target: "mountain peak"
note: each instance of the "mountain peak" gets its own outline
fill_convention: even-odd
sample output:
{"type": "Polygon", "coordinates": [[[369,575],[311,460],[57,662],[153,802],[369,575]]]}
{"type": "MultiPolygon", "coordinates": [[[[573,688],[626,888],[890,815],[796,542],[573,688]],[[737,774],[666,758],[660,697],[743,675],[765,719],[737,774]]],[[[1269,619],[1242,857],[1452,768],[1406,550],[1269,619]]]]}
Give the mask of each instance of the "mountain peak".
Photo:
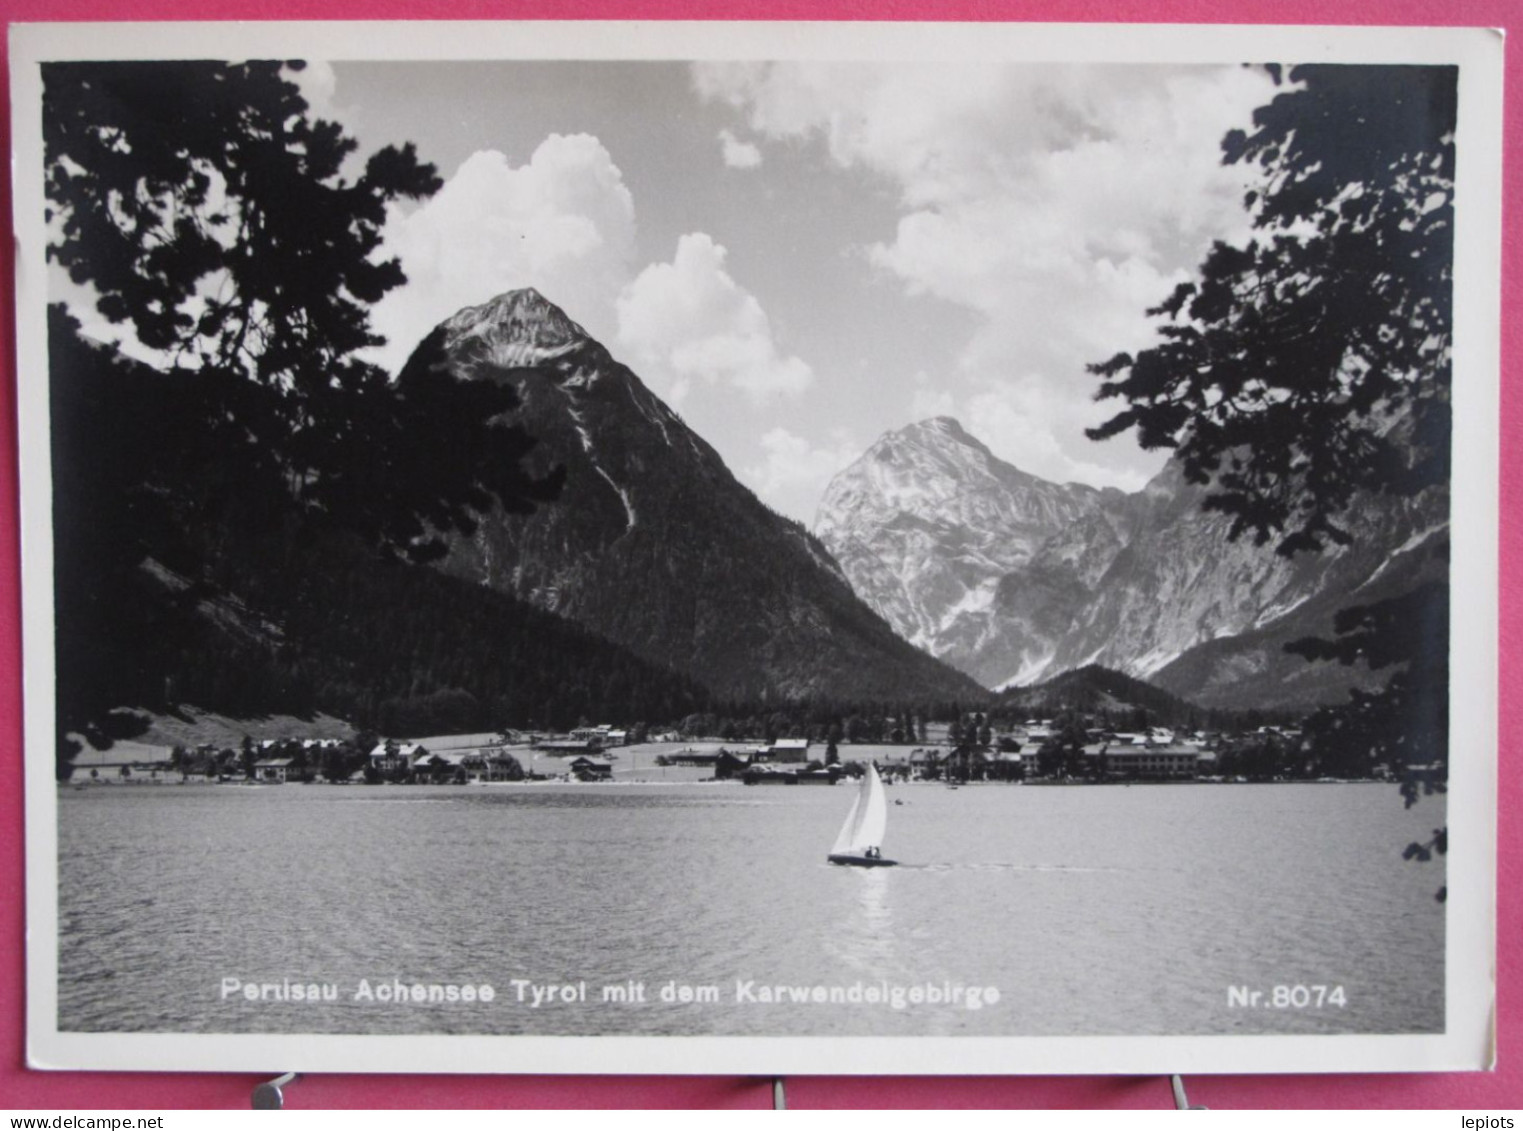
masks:
{"type": "Polygon", "coordinates": [[[1041,482],[995,455],[986,444],[966,430],[955,417],[943,415],[925,419],[883,434],[862,457],[880,465],[936,467],[938,476],[965,482],[990,476],[999,479],[1041,482]]]}
{"type": "Polygon", "coordinates": [[[913,429],[928,431],[935,431],[959,438],[965,438],[969,435],[957,419],[948,415],[939,415],[909,426],[913,429]]]}
{"type": "Polygon", "coordinates": [[[963,427],[958,420],[951,416],[941,415],[912,423],[896,431],[885,434],[882,440],[892,440],[896,438],[923,440],[944,439],[981,446],[963,427]]]}
{"type": "MultiPolygon", "coordinates": [[[[527,514],[495,510],[469,535],[457,535],[440,568],[573,621],[649,661],[685,674],[723,698],[831,696],[889,701],[933,695],[947,699],[977,695],[976,684],[906,644],[853,593],[837,565],[817,542],[770,511],[730,473],[719,456],[628,369],[539,292],[526,288],[458,312],[430,336],[443,348],[442,369],[455,377],[510,382],[520,395],[513,421],[535,440],[526,464],[535,474],[565,468],[560,498],[527,514]]],[[[674,701],[652,712],[679,716],[695,708],[674,701]]]]}
{"type": "Polygon", "coordinates": [[[484,303],[462,309],[443,323],[448,345],[453,350],[472,342],[485,348],[492,362],[505,367],[532,365],[567,352],[589,339],[585,330],[536,289],[530,287],[507,291],[484,303]]]}
{"type": "Polygon", "coordinates": [[[969,449],[978,455],[992,460],[996,458],[985,444],[966,430],[956,418],[948,415],[941,415],[915,422],[885,434],[872,446],[880,460],[905,446],[931,449],[938,452],[949,453],[961,449],[969,449]]]}
{"type": "Polygon", "coordinates": [[[905,637],[991,686],[1040,669],[1048,655],[1039,648],[1006,647],[999,638],[1001,579],[1028,566],[1040,548],[1061,533],[1081,528],[1100,511],[1099,494],[1086,487],[1050,483],[1001,460],[951,416],[936,416],[883,435],[865,455],[833,477],[821,501],[814,529],[859,593],[905,637]]]}

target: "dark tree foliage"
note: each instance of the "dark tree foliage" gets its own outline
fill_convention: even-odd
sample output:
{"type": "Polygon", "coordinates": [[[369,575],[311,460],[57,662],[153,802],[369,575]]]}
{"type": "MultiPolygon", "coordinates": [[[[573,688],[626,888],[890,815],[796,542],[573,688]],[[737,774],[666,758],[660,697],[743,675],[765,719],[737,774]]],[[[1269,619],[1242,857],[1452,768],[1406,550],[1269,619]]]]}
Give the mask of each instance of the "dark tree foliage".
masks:
{"type": "MultiPolygon", "coordinates": [[[[189,518],[214,512],[216,500],[228,494],[212,437],[200,425],[197,381],[185,372],[158,374],[118,359],[108,349],[86,343],[60,306],[49,309],[50,399],[52,434],[55,645],[59,734],[81,733],[98,748],[142,730],[143,720],[116,707],[160,707],[174,691],[170,656],[198,637],[199,606],[206,592],[198,583],[198,553],[187,534],[199,524],[189,518]]],[[[257,507],[260,497],[246,493],[248,506],[257,507]]]]}
{"type": "MultiPolygon", "coordinates": [[[[220,586],[239,593],[282,628],[285,644],[266,643],[262,663],[277,680],[298,686],[315,706],[387,735],[413,735],[514,728],[565,729],[583,715],[622,722],[649,711],[662,718],[679,718],[704,702],[702,688],[552,614],[471,582],[377,556],[351,535],[298,522],[277,538],[233,536],[233,552],[221,557],[213,580],[220,586]],[[321,562],[321,569],[302,569],[305,560],[321,562]]],[[[247,685],[248,657],[238,653],[235,634],[204,632],[197,652],[206,658],[193,674],[192,703],[229,691],[247,685]]],[[[275,704],[248,705],[252,714],[280,708],[275,704]]]]}
{"type": "Polygon", "coordinates": [[[1217,771],[1228,778],[1241,777],[1254,782],[1305,780],[1336,774],[1342,776],[1367,778],[1371,776],[1367,771],[1360,773],[1323,764],[1313,755],[1309,755],[1305,744],[1301,739],[1271,730],[1263,730],[1234,736],[1223,741],[1218,748],[1217,771]]]}
{"type": "Polygon", "coordinates": [[[1099,760],[1095,759],[1093,765],[1086,764],[1084,749],[1087,740],[1084,717],[1076,711],[1065,711],[1053,719],[1051,735],[1037,751],[1038,764],[1044,774],[1051,776],[1061,776],[1071,779],[1080,779],[1099,770],[1099,760]]]}
{"type": "MultiPolygon", "coordinates": [[[[1008,689],[1000,694],[998,702],[1017,717],[1050,716],[1066,710],[1078,710],[1093,714],[1111,714],[1103,709],[1106,703],[1132,704],[1139,710],[1151,715],[1151,721],[1174,726],[1182,725],[1193,716],[1210,714],[1149,683],[1093,663],[1062,674],[1041,684],[1008,689]]],[[[1144,729],[1150,722],[1142,720],[1130,729],[1144,729]]]]}
{"type": "Polygon", "coordinates": [[[161,486],[184,457],[182,448],[152,444],[153,426],[185,403],[182,383],[79,340],[63,313],[55,312],[53,395],[57,705],[61,734],[81,733],[96,747],[142,730],[142,716],[112,709],[122,705],[167,713],[183,702],[240,717],[325,711],[389,733],[435,733],[513,726],[563,727],[580,714],[679,718],[704,700],[699,687],[555,616],[494,591],[377,553],[373,543],[319,515],[292,509],[267,517],[259,497],[226,497],[215,521],[184,522],[194,476],[186,473],[177,492],[161,486]]]}
{"type": "Polygon", "coordinates": [[[1350,703],[1317,711],[1306,721],[1306,734],[1314,752],[1332,772],[1363,776],[1377,763],[1396,771],[1410,771],[1402,787],[1409,806],[1415,802],[1421,788],[1433,793],[1443,790],[1448,736],[1448,659],[1449,597],[1447,584],[1431,582],[1397,598],[1339,611],[1334,620],[1335,639],[1302,639],[1286,647],[1307,659],[1366,664],[1373,671],[1399,668],[1379,693],[1352,691],[1350,703]]]}
{"type": "MultiPolygon", "coordinates": [[[[1103,379],[1099,398],[1122,398],[1128,407],[1088,434],[1100,440],[1134,428],[1144,448],[1174,448],[1189,481],[1215,487],[1204,505],[1232,517],[1231,538],[1247,535],[1287,556],[1351,541],[1340,516],[1361,492],[1408,497],[1447,485],[1450,472],[1452,285],[1457,68],[1450,67],[1317,65],[1290,70],[1289,88],[1255,112],[1252,132],[1232,131],[1222,141],[1225,161],[1258,166],[1263,184],[1245,198],[1256,234],[1246,247],[1215,244],[1202,265],[1198,282],[1184,284],[1151,313],[1159,318],[1160,345],[1091,367],[1103,379]]],[[[1447,585],[1424,585],[1397,599],[1345,610],[1335,619],[1336,640],[1300,640],[1287,647],[1308,659],[1394,670],[1383,690],[1352,693],[1348,704],[1320,711],[1307,725],[1313,748],[1324,764],[1361,774],[1380,761],[1402,776],[1409,806],[1422,788],[1442,788],[1447,762],[1447,585]]],[[[1425,859],[1447,842],[1441,829],[1430,845],[1414,845],[1408,856],[1425,859]]]]}
{"type": "Polygon", "coordinates": [[[159,364],[150,367],[88,342],[61,307],[50,312],[59,735],[81,733],[98,745],[132,733],[133,718],[115,707],[170,707],[195,686],[215,685],[223,709],[311,710],[313,686],[286,657],[269,658],[271,633],[222,634],[215,663],[205,655],[207,622],[244,623],[236,598],[214,584],[235,528],[282,544],[293,520],[317,537],[325,529],[350,531],[396,555],[422,561],[442,553],[444,532],[473,530],[478,515],[496,506],[523,512],[557,494],[559,478],[533,479],[522,466],[532,440],[505,419],[518,403],[510,386],[453,379],[435,364],[441,343],[432,340],[395,381],[357,353],[381,340],[369,329],[369,305],[405,280],[397,263],[377,258],[388,201],[434,193],[441,181],[409,146],[374,153],[356,177],[344,173],[356,144],[332,123],[314,120],[288,72],[300,63],[252,62],[55,63],[44,67],[45,175],[53,259],[97,296],[97,310],[159,364]]]}
{"type": "Polygon", "coordinates": [[[439,530],[474,530],[475,515],[498,504],[521,510],[555,496],[556,483],[532,480],[519,463],[532,441],[500,419],[517,405],[508,386],[452,380],[423,362],[392,384],[387,374],[356,354],[382,341],[369,329],[368,306],[405,280],[397,261],[376,259],[388,202],[431,195],[442,182],[410,145],[377,151],[353,180],[342,172],[357,143],[333,123],[315,120],[287,72],[303,64],[261,60],[235,64],[196,62],[50,63],[43,72],[46,187],[55,239],[48,252],[76,282],[95,288],[99,312],[161,358],[168,372],[194,374],[191,411],[218,464],[218,479],[228,490],[282,495],[373,536],[418,560],[440,556],[439,530]]]}
{"type": "Polygon", "coordinates": [[[357,146],[335,123],[309,120],[306,104],[280,61],[241,63],[54,63],[45,68],[44,115],[48,197],[60,214],[61,238],[52,253],[76,281],[96,286],[102,314],[115,322],[129,322],[142,344],[191,361],[191,368],[234,368],[265,383],[289,387],[287,430],[296,430],[301,410],[348,377],[368,376],[350,355],[377,340],[368,327],[366,307],[404,280],[396,261],[372,262],[389,199],[427,196],[441,187],[432,167],[418,163],[412,147],[384,149],[371,157],[361,178],[345,182],[339,170],[357,146]],[[193,302],[203,281],[215,284],[215,293],[193,302]]]}
{"type": "Polygon", "coordinates": [[[471,535],[476,530],[478,516],[494,509],[525,514],[558,496],[564,480],[563,466],[538,479],[528,473],[524,461],[537,441],[505,417],[519,404],[513,385],[494,381],[457,378],[446,368],[443,331],[437,328],[418,346],[384,396],[363,397],[356,406],[342,455],[325,481],[323,509],[363,533],[377,531],[414,561],[433,561],[447,555],[447,545],[437,532],[452,530],[471,535]]]}
{"type": "MultiPolygon", "coordinates": [[[[1345,664],[1363,661],[1372,669],[1399,668],[1379,693],[1351,690],[1349,704],[1322,709],[1306,721],[1306,732],[1314,752],[1333,773],[1363,776],[1379,764],[1400,776],[1402,797],[1409,809],[1423,796],[1446,792],[1448,763],[1449,593],[1447,584],[1429,582],[1401,597],[1341,611],[1335,619],[1336,640],[1305,639],[1286,646],[1311,660],[1333,660],[1345,664]]],[[[1404,858],[1425,862],[1447,851],[1447,827],[1436,829],[1429,842],[1408,844],[1404,858]]],[[[1443,902],[1447,889],[1440,888],[1435,896],[1443,902]]]]}
{"type": "Polygon", "coordinates": [[[359,181],[345,182],[339,169],[356,146],[335,124],[309,121],[305,102],[279,63],[53,63],[44,69],[45,183],[55,238],[48,251],[75,282],[95,288],[99,312],[161,358],[167,371],[194,374],[200,422],[237,490],[270,492],[278,485],[310,500],[324,491],[338,450],[347,446],[357,400],[384,387],[387,375],[353,357],[355,351],[378,342],[368,327],[366,307],[404,280],[396,262],[372,263],[388,199],[429,194],[440,184],[431,167],[419,165],[410,149],[376,154],[359,181]]]}
{"type": "Polygon", "coordinates": [[[1246,197],[1256,236],[1245,248],[1216,243],[1193,281],[1153,310],[1163,342],[1134,356],[1123,353],[1091,368],[1104,379],[1098,397],[1123,399],[1128,407],[1088,434],[1100,440],[1134,429],[1143,448],[1174,448],[1189,481],[1215,486],[1206,505],[1232,516],[1234,537],[1247,533],[1287,554],[1348,540],[1338,516],[1359,490],[1411,494],[1448,479],[1454,160],[1457,70],[1450,67],[1297,66],[1288,75],[1291,87],[1255,112],[1253,132],[1233,131],[1223,141],[1225,162],[1257,165],[1264,185],[1246,197]]]}

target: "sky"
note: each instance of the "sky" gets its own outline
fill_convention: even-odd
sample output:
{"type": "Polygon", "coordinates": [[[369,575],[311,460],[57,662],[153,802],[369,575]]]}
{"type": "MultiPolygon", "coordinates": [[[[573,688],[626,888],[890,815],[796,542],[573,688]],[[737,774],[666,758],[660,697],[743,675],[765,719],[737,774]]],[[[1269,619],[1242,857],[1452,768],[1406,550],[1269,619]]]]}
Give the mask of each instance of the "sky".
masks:
{"type": "Polygon", "coordinates": [[[390,342],[377,358],[394,369],[439,320],[511,288],[533,285],[611,350],[720,452],[733,472],[773,508],[810,525],[826,483],[884,433],[934,415],[952,415],[1003,459],[1046,479],[1139,489],[1163,462],[1124,436],[1096,444],[1082,433],[1111,414],[1084,367],[1153,340],[1145,311],[1190,277],[1213,240],[1244,238],[1246,171],[1221,165],[1220,139],[1275,93],[1262,71],[1236,66],[829,63],[534,62],[314,63],[299,78],[315,110],[344,124],[366,151],[410,140],[446,181],[432,200],[392,207],[383,250],[400,258],[409,281],[374,308],[374,325],[390,342]]]}

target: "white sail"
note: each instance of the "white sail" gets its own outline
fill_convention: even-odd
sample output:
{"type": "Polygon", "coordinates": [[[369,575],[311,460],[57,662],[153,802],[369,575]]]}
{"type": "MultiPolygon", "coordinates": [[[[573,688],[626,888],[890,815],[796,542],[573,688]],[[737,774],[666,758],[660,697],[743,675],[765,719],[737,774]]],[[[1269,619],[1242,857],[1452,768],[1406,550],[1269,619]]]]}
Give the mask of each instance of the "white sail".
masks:
{"type": "Polygon", "coordinates": [[[881,847],[886,830],[887,808],[884,786],[874,766],[869,764],[866,777],[866,792],[863,799],[862,810],[858,826],[857,841],[862,847],[881,847]]]}
{"type": "Polygon", "coordinates": [[[833,855],[853,854],[852,845],[856,830],[858,816],[862,805],[863,793],[860,789],[855,796],[845,821],[840,830],[831,851],[833,855]]]}
{"type": "Polygon", "coordinates": [[[856,797],[832,849],[832,855],[862,855],[867,849],[880,847],[886,830],[887,807],[884,788],[875,768],[869,764],[856,797]]]}

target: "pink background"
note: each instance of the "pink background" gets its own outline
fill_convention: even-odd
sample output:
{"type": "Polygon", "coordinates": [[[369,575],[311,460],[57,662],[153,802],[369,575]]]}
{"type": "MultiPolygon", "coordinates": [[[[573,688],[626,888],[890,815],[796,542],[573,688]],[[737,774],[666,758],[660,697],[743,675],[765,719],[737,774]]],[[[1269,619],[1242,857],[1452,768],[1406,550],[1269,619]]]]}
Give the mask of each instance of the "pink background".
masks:
{"type": "MultiPolygon", "coordinates": [[[[1091,0],[878,0],[521,0],[517,3],[452,0],[0,0],[0,16],[12,21],[163,19],[799,19],[1091,21],[1472,25],[1508,28],[1502,349],[1500,788],[1498,932],[1499,1065],[1492,1074],[1192,1077],[1187,1081],[1191,1102],[1217,1108],[1461,1108],[1473,1111],[1523,1107],[1523,822],[1523,759],[1510,741],[1523,725],[1523,703],[1512,699],[1523,661],[1523,525],[1518,516],[1523,487],[1523,324],[1507,316],[1523,302],[1523,166],[1520,162],[1523,98],[1523,8],[1510,0],[1344,0],[1091,0]]],[[[0,586],[0,1108],[212,1108],[245,1106],[259,1075],[42,1073],[25,1069],[24,888],[19,580],[16,505],[14,317],[11,240],[0,241],[0,586]]],[[[327,1075],[307,1077],[286,1092],[291,1108],[675,1107],[742,1108],[771,1106],[770,1082],[741,1078],[473,1077],[327,1075]]],[[[1167,1079],[1119,1077],[853,1079],[794,1077],[787,1082],[789,1107],[1039,1107],[1146,1108],[1172,1105],[1167,1079]]],[[[0,214],[10,214],[10,163],[0,160],[0,214]]],[[[9,99],[0,124],[0,152],[9,152],[9,99]]]]}

